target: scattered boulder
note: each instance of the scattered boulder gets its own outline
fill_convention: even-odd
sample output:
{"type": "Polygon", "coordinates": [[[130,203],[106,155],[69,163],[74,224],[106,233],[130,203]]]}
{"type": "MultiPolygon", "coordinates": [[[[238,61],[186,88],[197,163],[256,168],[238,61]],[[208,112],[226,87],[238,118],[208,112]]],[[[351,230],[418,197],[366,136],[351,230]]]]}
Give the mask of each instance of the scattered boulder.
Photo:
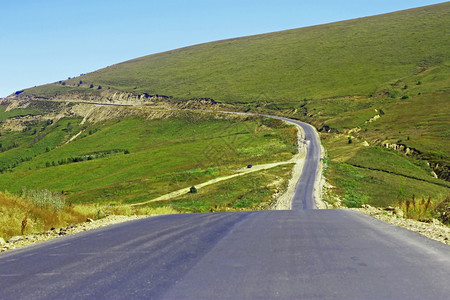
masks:
{"type": "Polygon", "coordinates": [[[426,223],[433,223],[433,220],[429,218],[422,218],[418,220],[418,221],[426,223]]]}
{"type": "Polygon", "coordinates": [[[4,239],[0,237],[0,246],[2,246],[6,244],[6,241],[4,239]]]}
{"type": "Polygon", "coordinates": [[[85,221],[89,223],[94,222],[94,220],[90,218],[86,218],[88,219],[85,221]]]}

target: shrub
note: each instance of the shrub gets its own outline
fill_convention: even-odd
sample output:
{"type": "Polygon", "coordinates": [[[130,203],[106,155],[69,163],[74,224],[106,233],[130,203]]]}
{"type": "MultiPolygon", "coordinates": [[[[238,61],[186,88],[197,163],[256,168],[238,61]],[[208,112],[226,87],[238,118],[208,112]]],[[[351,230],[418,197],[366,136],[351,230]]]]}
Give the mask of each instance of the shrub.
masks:
{"type": "Polygon", "coordinates": [[[411,97],[407,94],[403,95],[401,99],[408,99],[411,97]]]}
{"type": "Polygon", "coordinates": [[[194,186],[191,187],[189,192],[195,194],[193,193],[197,193],[197,188],[194,186]]]}

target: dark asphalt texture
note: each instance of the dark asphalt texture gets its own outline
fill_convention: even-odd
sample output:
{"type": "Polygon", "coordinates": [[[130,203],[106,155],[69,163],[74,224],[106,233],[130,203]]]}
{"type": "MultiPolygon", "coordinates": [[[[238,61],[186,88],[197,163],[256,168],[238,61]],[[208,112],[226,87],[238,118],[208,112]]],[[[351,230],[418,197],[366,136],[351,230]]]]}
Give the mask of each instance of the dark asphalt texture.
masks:
{"type": "Polygon", "coordinates": [[[306,162],[293,204],[293,210],[174,215],[148,218],[102,228],[69,236],[0,254],[0,299],[299,299],[450,299],[450,247],[412,232],[356,212],[344,210],[313,210],[312,191],[318,158],[318,142],[307,134],[312,168],[306,162]]]}

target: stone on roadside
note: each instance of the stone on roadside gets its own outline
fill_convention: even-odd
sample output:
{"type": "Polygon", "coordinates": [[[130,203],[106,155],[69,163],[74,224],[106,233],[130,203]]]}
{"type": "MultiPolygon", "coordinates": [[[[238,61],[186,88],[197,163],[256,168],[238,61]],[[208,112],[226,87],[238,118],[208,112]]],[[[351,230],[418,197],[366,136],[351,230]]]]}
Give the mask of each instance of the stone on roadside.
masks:
{"type": "Polygon", "coordinates": [[[8,241],[8,243],[13,243],[18,242],[23,240],[23,237],[21,236],[15,236],[11,237],[8,241]]]}
{"type": "Polygon", "coordinates": [[[0,236],[0,247],[6,244],[6,241],[2,238],[0,236]]]}
{"type": "Polygon", "coordinates": [[[394,213],[398,216],[403,218],[404,217],[404,213],[402,209],[398,208],[395,208],[394,213]]]}
{"type": "Polygon", "coordinates": [[[86,218],[88,219],[85,221],[89,223],[94,222],[94,220],[90,218],[86,218]]]}

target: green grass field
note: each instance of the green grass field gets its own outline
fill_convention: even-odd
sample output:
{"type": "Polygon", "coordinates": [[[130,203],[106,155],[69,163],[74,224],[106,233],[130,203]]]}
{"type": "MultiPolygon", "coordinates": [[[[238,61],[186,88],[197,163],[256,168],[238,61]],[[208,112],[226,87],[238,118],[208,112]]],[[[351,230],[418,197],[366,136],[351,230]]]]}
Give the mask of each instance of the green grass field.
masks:
{"type": "Polygon", "coordinates": [[[64,119],[52,124],[37,124],[25,132],[6,132],[2,134],[1,141],[18,140],[18,146],[0,153],[0,160],[4,169],[0,177],[0,186],[11,192],[18,193],[23,187],[45,189],[65,194],[67,201],[81,203],[129,203],[151,199],[178,189],[197,184],[222,175],[231,174],[235,169],[254,164],[288,160],[296,150],[296,129],[279,122],[272,122],[265,118],[215,118],[206,114],[186,113],[177,118],[148,120],[140,118],[115,119],[101,123],[80,125],[80,119],[64,119]],[[84,131],[74,140],[68,144],[64,142],[82,130],[84,131]],[[42,137],[38,142],[33,143],[37,134],[42,137]],[[40,132],[33,134],[35,128],[40,132]]]}
{"type": "Polygon", "coordinates": [[[235,178],[200,189],[197,193],[190,193],[170,200],[151,203],[144,206],[154,208],[170,206],[177,211],[184,213],[196,213],[222,211],[251,210],[260,210],[269,209],[274,203],[273,195],[283,192],[287,187],[287,180],[290,176],[292,169],[292,165],[284,165],[275,168],[250,174],[245,176],[235,178]]]}

